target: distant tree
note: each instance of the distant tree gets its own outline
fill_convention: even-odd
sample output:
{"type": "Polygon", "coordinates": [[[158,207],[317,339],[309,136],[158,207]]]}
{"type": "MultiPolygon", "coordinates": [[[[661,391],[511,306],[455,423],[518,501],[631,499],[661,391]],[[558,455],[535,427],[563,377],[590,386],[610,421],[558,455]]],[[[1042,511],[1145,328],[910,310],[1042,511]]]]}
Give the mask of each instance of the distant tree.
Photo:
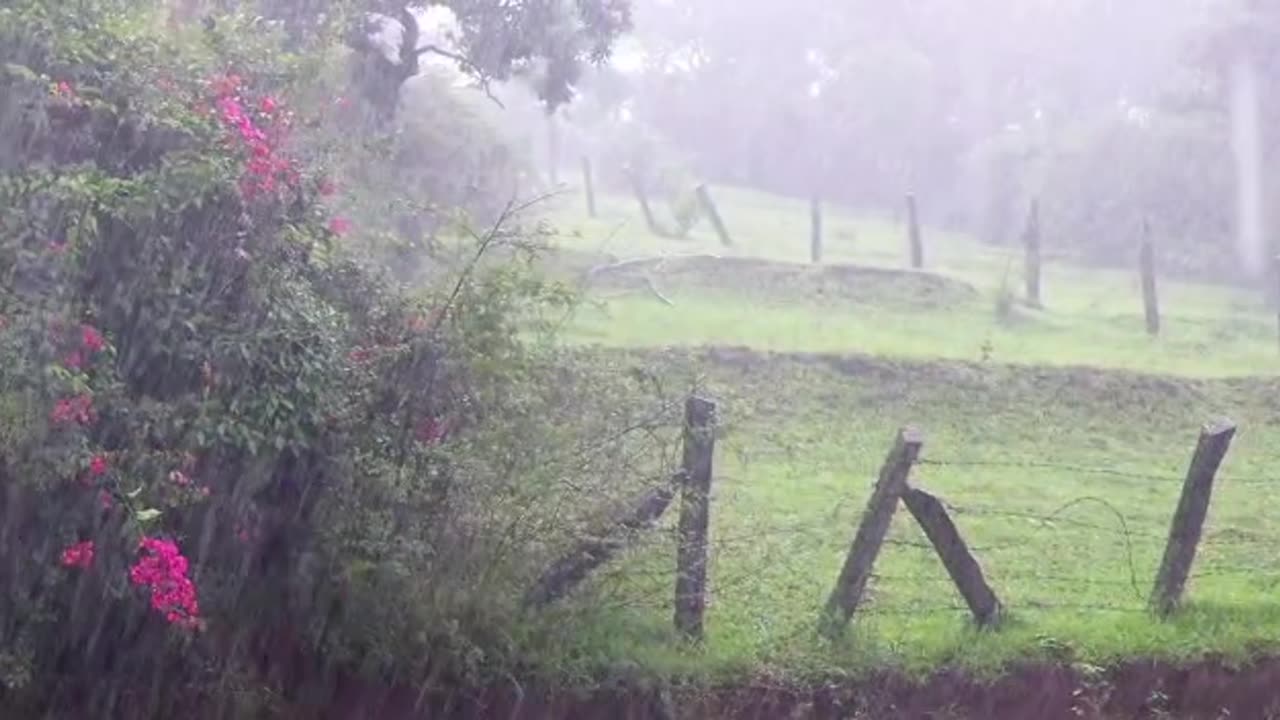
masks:
{"type": "Polygon", "coordinates": [[[341,24],[349,45],[360,55],[358,75],[361,93],[384,121],[394,115],[404,83],[419,72],[423,56],[434,55],[450,59],[482,86],[519,77],[529,81],[550,112],[570,100],[584,64],[606,62],[619,35],[631,28],[631,0],[259,0],[265,14],[283,22],[295,42],[302,43],[341,24]],[[447,8],[456,17],[457,28],[448,45],[424,41],[420,21],[421,13],[433,8],[447,8]],[[385,32],[395,38],[394,47],[386,50],[376,39],[385,32]]]}

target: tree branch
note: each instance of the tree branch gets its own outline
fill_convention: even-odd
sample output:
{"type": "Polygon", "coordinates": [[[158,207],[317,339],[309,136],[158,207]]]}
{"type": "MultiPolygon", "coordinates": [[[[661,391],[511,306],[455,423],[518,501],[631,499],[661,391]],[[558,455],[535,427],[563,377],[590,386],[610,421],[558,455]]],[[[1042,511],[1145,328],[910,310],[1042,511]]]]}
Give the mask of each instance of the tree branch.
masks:
{"type": "Polygon", "coordinates": [[[505,109],[505,105],[496,97],[492,94],[487,74],[477,65],[465,55],[446,50],[433,44],[429,44],[416,49],[416,58],[429,53],[452,60],[458,64],[465,71],[475,77],[485,95],[499,107],[505,109]]]}

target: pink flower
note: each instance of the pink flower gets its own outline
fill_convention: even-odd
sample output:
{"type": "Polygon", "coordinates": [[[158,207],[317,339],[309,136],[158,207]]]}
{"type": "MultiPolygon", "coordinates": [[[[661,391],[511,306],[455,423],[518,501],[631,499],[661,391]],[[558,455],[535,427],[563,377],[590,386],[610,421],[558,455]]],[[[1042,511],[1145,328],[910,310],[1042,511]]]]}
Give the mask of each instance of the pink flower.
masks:
{"type": "Polygon", "coordinates": [[[102,334],[95,328],[86,324],[82,324],[81,329],[82,343],[83,347],[91,353],[101,352],[105,347],[105,340],[102,334]]]}
{"type": "Polygon", "coordinates": [[[324,178],[319,181],[317,188],[318,194],[323,197],[331,197],[336,193],[337,189],[336,184],[329,178],[324,178]]]}
{"type": "Polygon", "coordinates": [[[372,351],[370,348],[362,347],[357,347],[349,352],[348,357],[348,361],[354,364],[362,364],[370,360],[372,356],[372,351]]]}
{"type": "Polygon", "coordinates": [[[88,569],[93,563],[95,551],[95,546],[94,541],[83,541],[68,547],[61,553],[61,563],[64,567],[84,569],[88,569]]]}
{"type": "Polygon", "coordinates": [[[82,354],[79,350],[68,353],[61,361],[66,369],[76,371],[82,370],[84,366],[84,359],[82,354]]]}
{"type": "Polygon", "coordinates": [[[270,114],[274,114],[278,108],[278,102],[271,96],[266,96],[260,100],[260,108],[263,113],[270,114]]]}
{"type": "Polygon", "coordinates": [[[98,496],[98,500],[102,510],[110,510],[114,504],[114,499],[111,493],[106,490],[100,490],[98,496]]]}
{"type": "Polygon", "coordinates": [[[54,93],[57,97],[72,101],[76,97],[75,92],[71,84],[66,81],[60,81],[56,84],[54,93]]]}
{"type": "Polygon", "coordinates": [[[108,473],[109,465],[107,460],[104,455],[99,454],[93,456],[90,462],[89,471],[90,477],[96,478],[108,473]]]}
{"type": "Polygon", "coordinates": [[[67,249],[67,242],[63,239],[50,240],[49,247],[54,254],[63,254],[67,249]]]}
{"type": "Polygon", "coordinates": [[[193,629],[200,626],[200,613],[195,586],[188,577],[189,563],[172,541],[156,538],[144,537],[139,544],[140,557],[130,570],[130,580],[136,586],[149,589],[152,607],[170,623],[188,629],[193,629]]]}
{"type": "Polygon", "coordinates": [[[351,230],[353,226],[350,220],[344,217],[339,216],[331,219],[328,225],[329,231],[336,235],[341,236],[345,235],[351,230]]]}
{"type": "Polygon", "coordinates": [[[185,473],[180,470],[174,470],[169,475],[169,481],[180,487],[186,487],[191,485],[191,480],[185,473]]]}
{"type": "Polygon", "coordinates": [[[415,437],[419,442],[429,446],[439,445],[445,439],[449,431],[449,422],[435,417],[428,417],[419,423],[415,431],[415,437]]]}
{"type": "Polygon", "coordinates": [[[73,422],[83,425],[91,423],[94,418],[92,407],[92,397],[86,393],[71,398],[58,400],[50,414],[50,420],[56,426],[69,424],[73,422]]]}

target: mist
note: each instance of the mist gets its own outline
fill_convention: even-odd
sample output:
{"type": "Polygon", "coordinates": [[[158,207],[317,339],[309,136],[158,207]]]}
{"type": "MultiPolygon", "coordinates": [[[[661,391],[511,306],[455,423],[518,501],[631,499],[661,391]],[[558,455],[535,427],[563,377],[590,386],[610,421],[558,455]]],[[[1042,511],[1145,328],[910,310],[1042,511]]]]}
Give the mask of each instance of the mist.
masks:
{"type": "Polygon", "coordinates": [[[1280,6],[1261,0],[101,0],[1,0],[0,5],[0,720],[596,718],[1264,718],[1280,704],[1279,542],[1280,276],[1278,165],[1280,6]]]}

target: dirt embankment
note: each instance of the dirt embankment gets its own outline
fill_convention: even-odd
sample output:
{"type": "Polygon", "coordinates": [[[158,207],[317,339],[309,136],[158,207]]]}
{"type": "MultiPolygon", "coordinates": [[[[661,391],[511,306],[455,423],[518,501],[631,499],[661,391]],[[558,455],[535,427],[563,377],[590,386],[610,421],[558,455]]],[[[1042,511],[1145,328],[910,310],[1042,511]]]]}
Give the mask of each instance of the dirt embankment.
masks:
{"type": "Polygon", "coordinates": [[[1204,720],[1248,719],[1263,720],[1280,719],[1280,659],[1271,659],[1236,668],[1213,660],[1182,668],[1154,662],[1134,662],[1097,676],[1066,665],[1028,666],[995,680],[976,679],[960,673],[943,672],[923,681],[890,675],[814,688],[789,688],[757,683],[722,689],[677,689],[665,692],[624,687],[585,692],[543,690],[511,684],[482,691],[423,697],[416,688],[379,692],[347,686],[323,709],[303,709],[288,717],[334,720],[415,720],[431,718],[526,720],[927,720],[1114,720],[1134,718],[1204,720]]]}

